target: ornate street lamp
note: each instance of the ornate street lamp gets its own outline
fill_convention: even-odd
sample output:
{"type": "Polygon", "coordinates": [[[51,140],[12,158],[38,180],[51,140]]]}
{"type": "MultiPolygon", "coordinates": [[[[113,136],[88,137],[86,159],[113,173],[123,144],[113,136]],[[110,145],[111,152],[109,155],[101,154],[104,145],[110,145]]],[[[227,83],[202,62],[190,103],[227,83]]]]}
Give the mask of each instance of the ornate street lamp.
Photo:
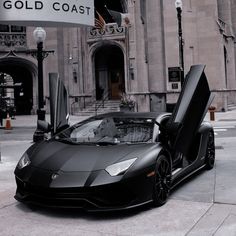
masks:
{"type": "Polygon", "coordinates": [[[178,29],[179,47],[179,64],[181,71],[181,85],[183,85],[184,79],[184,47],[183,49],[184,44],[182,30],[182,15],[181,17],[182,11],[182,6],[183,8],[182,0],[177,0],[175,1],[175,5],[177,12],[178,25],[178,29]]]}
{"type": "MultiPolygon", "coordinates": [[[[40,120],[45,120],[44,100],[44,96],[43,79],[43,62],[44,58],[43,47],[43,42],[45,41],[46,37],[46,32],[43,28],[39,27],[38,27],[34,30],[33,35],[33,36],[37,44],[36,59],[37,57],[38,65],[38,102],[37,119],[40,120]]],[[[44,133],[38,129],[38,126],[33,136],[33,141],[36,142],[44,139],[44,133]]]]}

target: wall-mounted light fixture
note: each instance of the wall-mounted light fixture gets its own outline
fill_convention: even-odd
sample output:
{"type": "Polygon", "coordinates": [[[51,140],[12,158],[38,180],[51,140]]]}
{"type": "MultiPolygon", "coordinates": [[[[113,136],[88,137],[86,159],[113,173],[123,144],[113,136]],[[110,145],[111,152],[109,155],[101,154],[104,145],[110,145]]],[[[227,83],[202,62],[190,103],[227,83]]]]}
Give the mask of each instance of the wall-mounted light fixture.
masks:
{"type": "Polygon", "coordinates": [[[76,84],[77,82],[77,72],[75,68],[73,70],[73,79],[76,84]]]}

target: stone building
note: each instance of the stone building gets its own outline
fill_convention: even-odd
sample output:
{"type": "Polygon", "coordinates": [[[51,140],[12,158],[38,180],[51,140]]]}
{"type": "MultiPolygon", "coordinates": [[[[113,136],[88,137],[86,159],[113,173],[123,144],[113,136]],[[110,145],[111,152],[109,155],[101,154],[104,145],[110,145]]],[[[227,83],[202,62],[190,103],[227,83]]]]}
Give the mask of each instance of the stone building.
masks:
{"type": "MultiPolygon", "coordinates": [[[[44,46],[44,50],[54,50],[54,54],[50,54],[44,60],[44,90],[47,112],[48,108],[48,77],[50,72],[57,72],[66,85],[70,99],[70,111],[75,114],[104,98],[108,100],[119,100],[122,93],[130,94],[136,99],[136,111],[165,111],[167,106],[175,103],[181,88],[180,82],[171,80],[169,72],[179,66],[179,57],[177,25],[177,18],[174,0],[95,0],[95,8],[103,17],[106,22],[105,29],[98,29],[89,27],[67,28],[45,28],[47,36],[44,46]],[[129,19],[130,23],[128,27],[118,26],[107,12],[105,5],[110,9],[124,13],[129,13],[129,19]]],[[[185,75],[192,64],[206,64],[206,73],[211,89],[216,95],[213,104],[220,110],[227,110],[229,105],[236,103],[236,80],[235,75],[236,67],[235,60],[236,2],[232,0],[184,0],[182,16],[183,27],[185,75]]],[[[14,94],[16,108],[18,114],[24,114],[35,113],[37,106],[37,60],[29,53],[29,49],[36,49],[36,44],[33,39],[33,27],[23,27],[7,25],[0,25],[0,72],[3,76],[10,75],[15,83],[22,83],[21,87],[16,88],[14,94]]]]}

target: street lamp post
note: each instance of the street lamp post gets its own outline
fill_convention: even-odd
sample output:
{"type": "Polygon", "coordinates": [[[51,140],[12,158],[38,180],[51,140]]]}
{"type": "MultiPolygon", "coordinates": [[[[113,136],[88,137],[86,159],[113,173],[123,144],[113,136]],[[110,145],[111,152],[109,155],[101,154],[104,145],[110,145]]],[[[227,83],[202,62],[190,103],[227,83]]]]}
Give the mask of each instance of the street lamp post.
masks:
{"type": "Polygon", "coordinates": [[[183,85],[184,79],[184,47],[183,49],[184,43],[183,39],[182,26],[182,0],[177,0],[175,1],[175,5],[177,12],[178,26],[178,30],[179,48],[179,64],[181,71],[181,85],[183,85]]]}
{"type": "MultiPolygon", "coordinates": [[[[35,40],[37,44],[36,59],[37,57],[38,65],[38,100],[37,119],[40,120],[45,120],[44,100],[44,96],[43,77],[43,62],[44,58],[43,51],[43,42],[45,41],[46,37],[46,33],[44,29],[40,27],[38,27],[34,30],[33,35],[35,40]]],[[[37,128],[33,136],[33,141],[35,142],[40,141],[44,139],[44,133],[37,128]]]]}

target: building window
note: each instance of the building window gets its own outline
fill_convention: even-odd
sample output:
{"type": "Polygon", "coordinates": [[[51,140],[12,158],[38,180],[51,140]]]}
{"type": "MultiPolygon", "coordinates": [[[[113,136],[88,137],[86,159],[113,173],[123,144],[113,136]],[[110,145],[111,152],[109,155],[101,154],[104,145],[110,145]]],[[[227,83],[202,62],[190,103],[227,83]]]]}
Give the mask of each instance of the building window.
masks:
{"type": "Polygon", "coordinates": [[[11,33],[11,32],[14,33],[25,33],[26,31],[26,27],[20,26],[10,25],[6,25],[0,24],[0,32],[8,33],[6,32],[11,33]]]}
{"type": "Polygon", "coordinates": [[[11,32],[26,32],[26,27],[20,26],[16,26],[12,25],[11,28],[11,32]]]}
{"type": "Polygon", "coordinates": [[[140,8],[141,18],[142,24],[145,24],[146,20],[146,0],[141,0],[140,3],[140,8]]]}
{"type": "Polygon", "coordinates": [[[26,47],[26,27],[20,26],[10,25],[6,25],[0,24],[0,47],[26,47]]]}
{"type": "Polygon", "coordinates": [[[107,9],[112,10],[119,12],[124,13],[124,10],[122,6],[123,1],[121,0],[95,0],[95,8],[98,13],[103,17],[106,23],[114,23],[114,21],[112,17],[107,10],[107,9]]]}
{"type": "Polygon", "coordinates": [[[4,25],[0,24],[0,32],[10,32],[10,28],[9,25],[4,25]]]}

